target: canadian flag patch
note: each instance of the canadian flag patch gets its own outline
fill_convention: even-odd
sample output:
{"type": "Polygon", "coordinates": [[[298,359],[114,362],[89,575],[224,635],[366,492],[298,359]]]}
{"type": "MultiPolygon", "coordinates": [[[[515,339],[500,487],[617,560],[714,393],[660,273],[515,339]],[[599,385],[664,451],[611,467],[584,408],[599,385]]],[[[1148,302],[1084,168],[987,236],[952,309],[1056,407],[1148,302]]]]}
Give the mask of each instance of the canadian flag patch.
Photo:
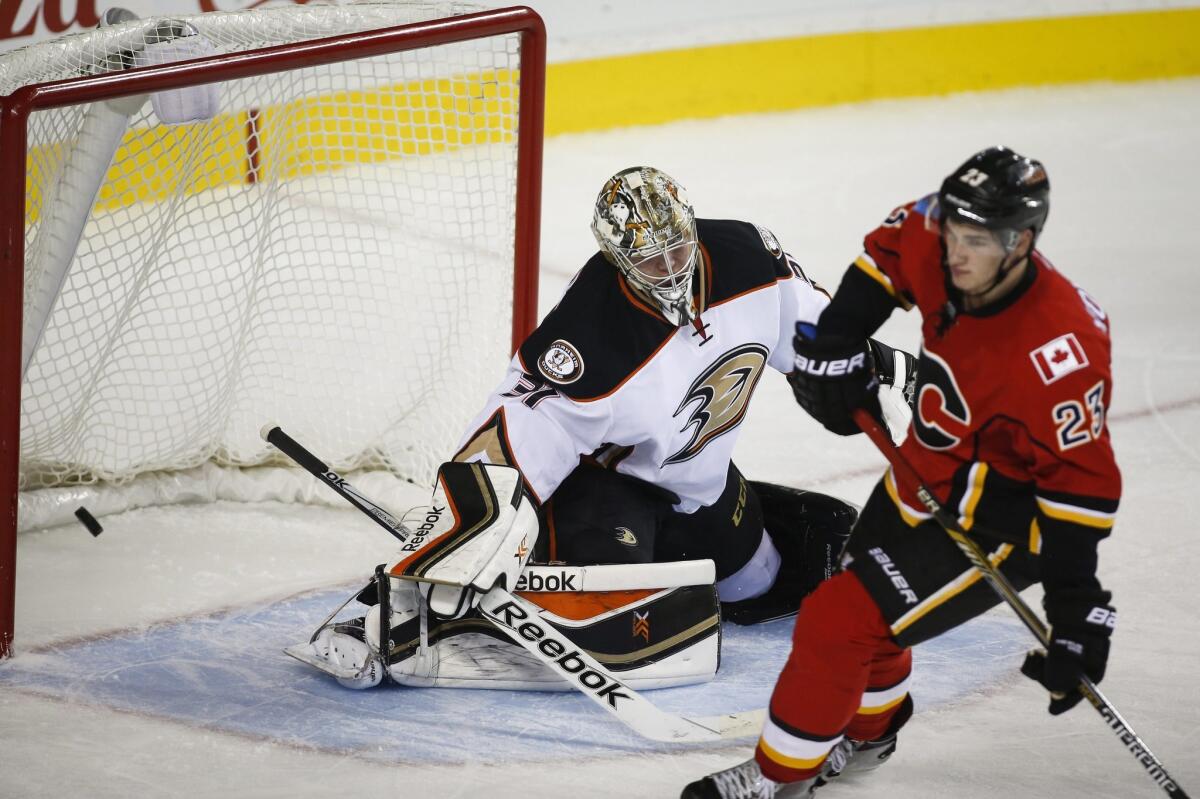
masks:
{"type": "Polygon", "coordinates": [[[1030,356],[1043,382],[1048,385],[1069,374],[1087,366],[1089,362],[1083,349],[1072,332],[1068,333],[1052,340],[1031,352],[1030,356]]]}

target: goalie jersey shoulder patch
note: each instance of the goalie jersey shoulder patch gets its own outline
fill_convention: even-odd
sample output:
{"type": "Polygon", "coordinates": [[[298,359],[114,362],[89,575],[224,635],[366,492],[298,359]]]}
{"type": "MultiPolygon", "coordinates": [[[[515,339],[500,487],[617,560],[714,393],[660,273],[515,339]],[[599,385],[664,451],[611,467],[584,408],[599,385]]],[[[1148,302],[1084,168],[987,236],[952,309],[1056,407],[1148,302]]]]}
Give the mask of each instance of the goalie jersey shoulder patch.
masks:
{"type": "Polygon", "coordinates": [[[576,382],[583,374],[584,366],[582,355],[572,344],[562,339],[557,339],[538,357],[537,362],[538,371],[546,378],[559,385],[565,385],[576,382]]]}

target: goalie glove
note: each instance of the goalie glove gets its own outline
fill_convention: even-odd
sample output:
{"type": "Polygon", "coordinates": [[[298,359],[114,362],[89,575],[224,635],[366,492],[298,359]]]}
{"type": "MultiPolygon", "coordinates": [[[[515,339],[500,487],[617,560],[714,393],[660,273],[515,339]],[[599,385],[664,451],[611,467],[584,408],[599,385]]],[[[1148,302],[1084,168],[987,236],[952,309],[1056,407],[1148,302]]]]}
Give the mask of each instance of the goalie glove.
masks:
{"type": "Polygon", "coordinates": [[[511,588],[529,559],[538,535],[538,518],[532,502],[524,491],[520,473],[515,468],[489,464],[452,462],[441,465],[430,505],[410,510],[403,523],[412,535],[402,546],[402,557],[387,569],[392,576],[418,581],[431,611],[441,617],[459,618],[477,604],[479,596],[499,583],[511,588]]]}

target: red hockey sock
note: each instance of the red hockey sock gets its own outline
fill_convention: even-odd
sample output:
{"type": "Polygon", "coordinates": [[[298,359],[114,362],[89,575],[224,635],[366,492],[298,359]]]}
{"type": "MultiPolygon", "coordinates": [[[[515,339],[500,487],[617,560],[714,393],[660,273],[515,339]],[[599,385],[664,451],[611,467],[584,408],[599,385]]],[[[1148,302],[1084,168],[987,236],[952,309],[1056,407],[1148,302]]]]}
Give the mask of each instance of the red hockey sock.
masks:
{"type": "Polygon", "coordinates": [[[845,731],[846,735],[857,740],[868,741],[879,739],[887,733],[895,716],[901,709],[907,696],[912,668],[912,658],[911,649],[902,649],[889,640],[881,644],[872,660],[866,688],[858,709],[845,731]]]}
{"type": "Polygon", "coordinates": [[[773,692],[767,721],[755,755],[765,775],[777,781],[791,782],[817,775],[826,756],[858,711],[878,653],[897,648],[890,638],[890,628],[861,582],[851,572],[844,572],[821,584],[803,603],[795,624],[792,651],[773,692]]]}

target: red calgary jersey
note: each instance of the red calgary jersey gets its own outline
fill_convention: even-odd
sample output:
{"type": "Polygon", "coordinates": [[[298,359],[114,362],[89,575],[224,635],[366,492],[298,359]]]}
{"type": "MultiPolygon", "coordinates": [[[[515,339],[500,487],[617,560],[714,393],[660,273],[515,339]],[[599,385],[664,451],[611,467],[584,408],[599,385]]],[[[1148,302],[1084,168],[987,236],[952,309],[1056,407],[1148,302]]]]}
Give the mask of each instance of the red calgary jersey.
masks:
{"type": "MultiPolygon", "coordinates": [[[[1122,485],[1105,421],[1111,397],[1109,321],[1099,305],[1034,250],[1025,277],[1012,293],[983,309],[956,312],[950,304],[937,219],[937,199],[935,194],[898,209],[865,239],[865,251],[853,265],[879,284],[901,307],[921,310],[923,335],[913,422],[902,451],[949,510],[953,507],[966,530],[978,525],[1040,551],[1041,536],[1055,528],[1106,534],[1112,527],[1122,485]]],[[[886,486],[904,517],[912,525],[929,517],[914,494],[900,487],[889,471],[886,486]]]]}

